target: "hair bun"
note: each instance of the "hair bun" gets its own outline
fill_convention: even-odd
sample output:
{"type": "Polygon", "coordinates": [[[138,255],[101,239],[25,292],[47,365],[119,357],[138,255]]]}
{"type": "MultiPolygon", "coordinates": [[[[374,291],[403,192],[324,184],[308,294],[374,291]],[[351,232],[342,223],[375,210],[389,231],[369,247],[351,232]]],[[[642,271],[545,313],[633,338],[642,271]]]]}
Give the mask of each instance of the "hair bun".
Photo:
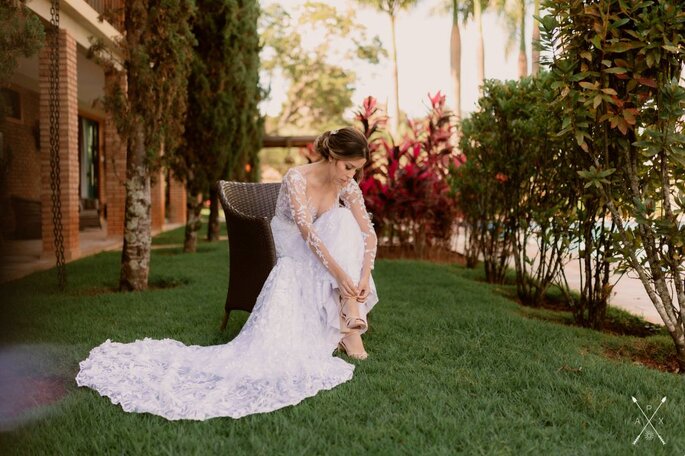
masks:
{"type": "Polygon", "coordinates": [[[330,131],[326,131],[317,137],[314,142],[314,150],[319,153],[322,157],[326,159],[330,157],[330,144],[329,146],[330,137],[332,133],[330,131]]]}
{"type": "Polygon", "coordinates": [[[314,149],[323,159],[330,160],[350,160],[358,158],[369,159],[369,150],[367,138],[361,131],[353,127],[348,127],[327,131],[318,136],[314,142],[314,149]]]}

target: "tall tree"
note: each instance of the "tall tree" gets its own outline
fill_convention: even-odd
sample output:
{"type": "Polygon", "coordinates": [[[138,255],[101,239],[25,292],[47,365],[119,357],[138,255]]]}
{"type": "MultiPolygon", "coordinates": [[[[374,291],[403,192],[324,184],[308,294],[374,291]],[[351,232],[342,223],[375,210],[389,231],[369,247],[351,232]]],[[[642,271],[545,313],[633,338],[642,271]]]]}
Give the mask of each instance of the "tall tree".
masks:
{"type": "MultiPolygon", "coordinates": [[[[484,49],[482,19],[482,10],[487,7],[488,0],[466,0],[462,3],[458,0],[450,0],[444,6],[437,9],[438,14],[450,13],[452,17],[450,44],[450,60],[451,76],[454,93],[455,104],[454,105],[454,117],[455,123],[459,123],[461,119],[461,41],[460,19],[466,22],[471,16],[476,23],[477,31],[477,63],[479,87],[484,79],[484,49]]],[[[458,134],[459,129],[454,129],[455,134],[458,134]]]]}
{"type": "Polygon", "coordinates": [[[279,77],[285,79],[288,84],[286,99],[280,112],[275,130],[282,133],[284,129],[293,128],[317,131],[324,128],[338,126],[343,122],[343,112],[352,106],[352,97],[356,75],[354,68],[361,65],[378,63],[384,52],[378,37],[367,39],[365,27],[359,25],[353,9],[341,14],[332,6],[318,2],[308,2],[301,9],[286,11],[281,5],[273,4],[265,8],[260,22],[261,36],[263,41],[262,66],[268,81],[279,77]],[[336,50],[331,45],[333,41],[344,44],[336,50]],[[314,40],[302,38],[304,34],[317,36],[314,40]],[[339,62],[352,62],[347,67],[339,62]]]}
{"type": "MultiPolygon", "coordinates": [[[[184,140],[177,152],[170,157],[170,165],[175,175],[185,181],[187,195],[187,218],[184,247],[184,252],[195,252],[197,243],[197,232],[201,224],[200,213],[203,201],[208,197],[215,203],[215,211],[218,216],[217,195],[210,190],[218,179],[234,179],[235,168],[243,166],[258,149],[249,135],[258,133],[259,129],[250,126],[259,122],[257,107],[260,98],[258,82],[259,40],[256,29],[259,9],[256,0],[196,0],[198,11],[193,21],[193,32],[197,41],[194,51],[192,67],[188,82],[188,112],[185,125],[184,140]]],[[[208,237],[215,240],[218,236],[218,224],[210,225],[208,237]]]]}
{"type": "Polygon", "coordinates": [[[453,86],[455,103],[454,108],[455,122],[460,122],[461,118],[461,35],[459,25],[459,0],[452,0],[451,4],[452,20],[450,42],[450,59],[451,77],[453,86]]]}
{"type": "Polygon", "coordinates": [[[395,133],[398,131],[400,119],[399,86],[398,66],[396,36],[396,20],[397,16],[401,10],[406,10],[417,4],[418,0],[358,0],[360,3],[370,5],[389,16],[391,26],[392,42],[392,52],[394,92],[394,116],[392,126],[395,133]]]}
{"type": "Polygon", "coordinates": [[[537,20],[540,14],[540,0],[533,0],[533,4],[534,12],[533,14],[534,18],[531,42],[531,76],[537,76],[539,72],[540,68],[540,29],[537,20]]]}
{"type": "Polygon", "coordinates": [[[480,88],[484,82],[485,76],[485,57],[483,33],[483,23],[482,16],[483,12],[489,5],[489,0],[467,0],[464,5],[463,18],[466,21],[472,18],[476,26],[476,63],[478,82],[480,88]]]}
{"type": "MultiPolygon", "coordinates": [[[[124,5],[124,35],[119,44],[123,60],[125,83],[108,85],[106,89],[105,106],[112,113],[119,134],[127,143],[125,224],[120,277],[120,290],[142,290],[147,288],[148,284],[151,238],[150,197],[150,179],[151,169],[159,165],[161,145],[168,151],[174,151],[183,131],[186,106],[186,88],[194,41],[190,26],[194,8],[192,0],[125,0],[124,5]]],[[[92,50],[96,53],[103,50],[102,43],[96,43],[92,50]]]]}
{"type": "Polygon", "coordinates": [[[528,75],[527,67],[528,61],[527,62],[525,29],[526,13],[526,0],[519,0],[518,3],[519,14],[518,12],[519,28],[519,57],[518,61],[519,67],[519,77],[522,78],[528,75]]]}
{"type": "Polygon", "coordinates": [[[516,41],[518,42],[519,55],[518,62],[519,77],[523,77],[527,76],[528,72],[527,68],[528,62],[526,51],[526,37],[525,26],[527,6],[527,0],[496,0],[494,6],[497,12],[502,16],[504,16],[506,27],[509,32],[507,44],[507,52],[510,51],[516,41]]]}

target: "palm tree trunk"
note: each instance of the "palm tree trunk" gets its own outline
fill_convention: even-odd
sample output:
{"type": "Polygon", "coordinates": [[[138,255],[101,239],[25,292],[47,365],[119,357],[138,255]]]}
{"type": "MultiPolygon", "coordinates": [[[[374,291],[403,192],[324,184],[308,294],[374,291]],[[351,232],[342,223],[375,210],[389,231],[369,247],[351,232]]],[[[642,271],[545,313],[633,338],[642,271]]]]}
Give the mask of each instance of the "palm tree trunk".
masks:
{"type": "MultiPolygon", "coordinates": [[[[539,73],[540,59],[540,52],[538,47],[539,45],[540,37],[539,24],[534,22],[532,33],[531,47],[532,51],[532,60],[531,75],[535,76],[539,73]]],[[[540,0],[534,0],[534,16],[539,18],[540,8],[540,0]]]]}
{"type": "Polygon", "coordinates": [[[450,56],[451,76],[453,84],[455,101],[454,107],[455,121],[458,123],[461,119],[461,39],[458,18],[458,10],[459,4],[458,0],[452,0],[453,19],[451,31],[450,44],[450,56]]]}
{"type": "Polygon", "coordinates": [[[396,38],[396,18],[394,14],[390,13],[391,28],[392,36],[392,49],[393,71],[394,91],[395,113],[393,124],[394,129],[393,133],[397,134],[399,130],[400,120],[399,88],[398,65],[396,38]]]}
{"type": "MultiPolygon", "coordinates": [[[[135,291],[147,289],[149,272],[151,241],[151,201],[149,172],[146,159],[144,126],[140,121],[135,127],[134,133],[128,142],[127,154],[125,223],[124,230],[124,242],[122,252],[119,287],[121,291],[135,291]]],[[[129,83],[130,88],[134,83],[129,83]]]]}
{"type": "Polygon", "coordinates": [[[481,90],[484,79],[484,44],[483,37],[482,14],[482,9],[481,0],[474,0],[474,21],[476,22],[477,30],[477,46],[476,50],[477,68],[478,72],[477,72],[479,91],[481,90]]]}
{"type": "Polygon", "coordinates": [[[527,76],[527,64],[526,47],[525,30],[526,8],[526,4],[525,0],[520,0],[520,32],[519,67],[519,77],[522,78],[527,76]]]}

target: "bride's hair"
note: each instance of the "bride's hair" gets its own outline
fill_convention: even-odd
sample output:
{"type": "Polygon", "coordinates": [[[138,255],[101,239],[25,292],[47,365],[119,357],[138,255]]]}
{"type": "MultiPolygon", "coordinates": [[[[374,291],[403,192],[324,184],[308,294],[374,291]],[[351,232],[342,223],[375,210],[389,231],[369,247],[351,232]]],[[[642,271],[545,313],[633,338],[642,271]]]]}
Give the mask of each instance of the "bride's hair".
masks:
{"type": "Polygon", "coordinates": [[[324,159],[341,160],[351,160],[359,158],[369,159],[369,152],[368,141],[362,132],[352,127],[346,127],[336,130],[326,131],[317,137],[314,142],[314,148],[324,159]]]}

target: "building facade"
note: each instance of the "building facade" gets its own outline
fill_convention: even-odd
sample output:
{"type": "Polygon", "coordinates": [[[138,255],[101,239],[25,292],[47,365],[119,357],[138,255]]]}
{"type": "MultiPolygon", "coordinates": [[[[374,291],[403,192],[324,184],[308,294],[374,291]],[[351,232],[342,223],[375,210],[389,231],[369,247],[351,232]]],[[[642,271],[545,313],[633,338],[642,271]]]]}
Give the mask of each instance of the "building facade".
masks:
{"type": "MultiPolygon", "coordinates": [[[[126,145],[118,136],[114,122],[103,106],[105,84],[119,84],[126,79],[88,58],[86,54],[94,39],[102,41],[114,59],[120,61],[116,44],[122,33],[114,25],[98,19],[105,9],[118,7],[121,0],[60,0],[59,64],[59,135],[62,224],[66,260],[80,257],[80,232],[93,226],[106,230],[108,237],[123,239],[124,221],[126,159],[126,145]]],[[[38,54],[30,58],[21,59],[9,86],[1,89],[9,107],[9,113],[0,126],[0,148],[8,168],[4,188],[0,189],[0,199],[5,216],[0,227],[6,239],[42,239],[43,256],[54,256],[54,246],[50,154],[49,69],[49,49],[47,43],[38,54]]],[[[152,177],[152,229],[159,232],[165,222],[185,223],[186,213],[185,188],[163,170],[152,177]]],[[[48,28],[51,13],[49,0],[32,0],[26,3],[48,28]]]]}

